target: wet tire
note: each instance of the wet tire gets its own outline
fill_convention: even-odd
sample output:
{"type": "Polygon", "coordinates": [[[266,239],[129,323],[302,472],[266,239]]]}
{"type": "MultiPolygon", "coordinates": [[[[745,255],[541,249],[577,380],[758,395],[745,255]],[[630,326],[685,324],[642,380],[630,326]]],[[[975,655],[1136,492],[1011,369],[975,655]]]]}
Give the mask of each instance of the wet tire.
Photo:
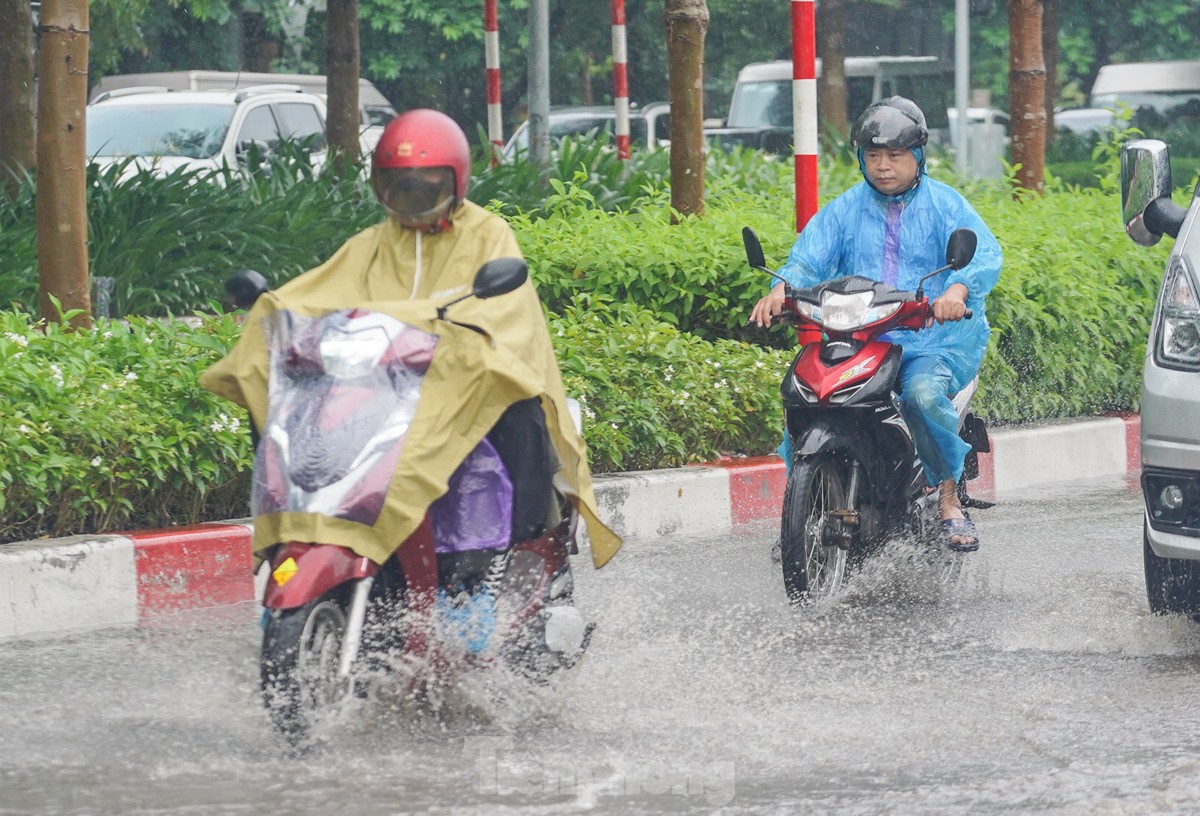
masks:
{"type": "Polygon", "coordinates": [[[785,491],[781,535],[781,562],[785,588],[789,601],[794,605],[804,605],[837,591],[845,581],[849,560],[849,552],[835,544],[825,544],[828,525],[833,523],[828,514],[830,510],[847,510],[845,482],[841,470],[830,456],[821,456],[798,459],[791,470],[785,491]]]}
{"type": "Polygon", "coordinates": [[[1143,539],[1144,571],[1148,602],[1151,612],[1157,615],[1184,614],[1200,620],[1200,562],[1190,560],[1163,558],[1156,555],[1151,548],[1147,532],[1144,528],[1143,539]]]}
{"type": "Polygon", "coordinates": [[[294,746],[299,747],[306,743],[321,715],[339,702],[347,694],[347,685],[338,679],[338,663],[347,620],[345,604],[329,593],[298,608],[271,611],[264,632],[261,662],[261,684],[264,703],[277,730],[294,746]]]}

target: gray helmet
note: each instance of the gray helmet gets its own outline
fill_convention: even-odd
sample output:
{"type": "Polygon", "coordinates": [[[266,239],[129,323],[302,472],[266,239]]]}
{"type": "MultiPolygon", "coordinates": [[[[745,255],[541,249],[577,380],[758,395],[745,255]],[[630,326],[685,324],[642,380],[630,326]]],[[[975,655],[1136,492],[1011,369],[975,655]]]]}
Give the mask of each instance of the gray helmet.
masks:
{"type": "Polygon", "coordinates": [[[860,151],[871,148],[887,148],[910,149],[924,147],[928,140],[928,131],[924,114],[914,102],[904,97],[893,96],[871,104],[860,116],[856,122],[852,134],[853,146],[860,151]]]}

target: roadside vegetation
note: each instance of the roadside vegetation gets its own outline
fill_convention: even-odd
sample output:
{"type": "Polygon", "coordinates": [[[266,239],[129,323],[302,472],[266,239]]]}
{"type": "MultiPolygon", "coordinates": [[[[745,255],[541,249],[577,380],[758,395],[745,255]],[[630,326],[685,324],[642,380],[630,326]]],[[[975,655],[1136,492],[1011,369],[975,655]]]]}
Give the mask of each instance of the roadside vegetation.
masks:
{"type": "MultiPolygon", "coordinates": [[[[37,267],[31,184],[0,202],[0,389],[7,408],[0,415],[0,541],[158,526],[245,515],[251,455],[245,413],[198,388],[197,373],[220,357],[238,335],[237,322],[217,305],[225,277],[252,267],[279,284],[327,257],[348,235],[379,220],[380,213],[365,183],[293,170],[282,160],[245,180],[218,186],[184,175],[116,184],[118,169],[91,178],[89,208],[93,275],[112,280],[112,319],[99,319],[94,332],[64,333],[57,325],[35,326],[37,267]]],[[[569,394],[582,398],[593,472],[654,468],[772,451],[779,437],[778,383],[792,355],[785,329],[746,329],[746,314],[771,282],[745,265],[740,232],[746,224],[758,230],[770,262],[781,263],[794,237],[791,163],[748,153],[709,156],[707,217],[671,224],[665,153],[640,156],[625,170],[602,144],[568,143],[547,182],[529,165],[477,166],[472,197],[511,219],[545,303],[569,394]]],[[[1094,187],[1082,188],[1051,178],[1046,195],[1013,197],[1011,186],[962,182],[935,158],[930,172],[962,188],[1002,242],[1006,268],[987,308],[994,334],[975,408],[993,424],[1137,409],[1143,352],[1167,246],[1139,252],[1121,230],[1112,145],[1097,151],[1094,187]]],[[[858,179],[856,164],[842,155],[824,162],[823,201],[858,179]]]]}

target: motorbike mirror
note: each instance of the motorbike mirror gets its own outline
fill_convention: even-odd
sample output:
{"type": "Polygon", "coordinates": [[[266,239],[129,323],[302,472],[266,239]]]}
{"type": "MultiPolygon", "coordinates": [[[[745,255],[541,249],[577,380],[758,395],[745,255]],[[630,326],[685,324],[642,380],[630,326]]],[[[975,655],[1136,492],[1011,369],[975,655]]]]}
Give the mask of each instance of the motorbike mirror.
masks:
{"type": "Polygon", "coordinates": [[[977,246],[977,236],[975,232],[967,228],[961,228],[954,231],[948,240],[946,254],[947,264],[949,268],[956,270],[961,269],[970,263],[975,253],[977,246]]]}
{"type": "Polygon", "coordinates": [[[747,226],[742,229],[743,242],[748,262],[752,268],[767,273],[786,284],[786,280],[767,267],[765,257],[761,243],[753,229],[747,226]]]}
{"type": "Polygon", "coordinates": [[[757,269],[763,269],[766,265],[765,257],[761,243],[753,229],[747,226],[742,229],[742,237],[748,262],[751,267],[757,269]]]}
{"type": "Polygon", "coordinates": [[[227,279],[224,288],[230,304],[235,308],[247,309],[251,308],[259,297],[270,289],[264,276],[254,270],[247,269],[239,272],[227,279]]]}
{"type": "Polygon", "coordinates": [[[523,259],[507,257],[495,259],[486,263],[478,270],[473,284],[472,295],[484,299],[506,294],[515,290],[527,280],[528,276],[527,264],[523,259]]]}

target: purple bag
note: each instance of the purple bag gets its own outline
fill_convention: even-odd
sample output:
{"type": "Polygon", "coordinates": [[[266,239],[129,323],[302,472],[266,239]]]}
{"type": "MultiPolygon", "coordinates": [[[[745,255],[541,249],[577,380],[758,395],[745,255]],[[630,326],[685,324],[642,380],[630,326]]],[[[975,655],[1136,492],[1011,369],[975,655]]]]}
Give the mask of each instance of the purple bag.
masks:
{"type": "Polygon", "coordinates": [[[436,553],[448,553],[508,547],[511,538],[513,490],[506,468],[492,444],[485,438],[467,457],[450,478],[448,492],[432,504],[431,511],[436,553]]]}

